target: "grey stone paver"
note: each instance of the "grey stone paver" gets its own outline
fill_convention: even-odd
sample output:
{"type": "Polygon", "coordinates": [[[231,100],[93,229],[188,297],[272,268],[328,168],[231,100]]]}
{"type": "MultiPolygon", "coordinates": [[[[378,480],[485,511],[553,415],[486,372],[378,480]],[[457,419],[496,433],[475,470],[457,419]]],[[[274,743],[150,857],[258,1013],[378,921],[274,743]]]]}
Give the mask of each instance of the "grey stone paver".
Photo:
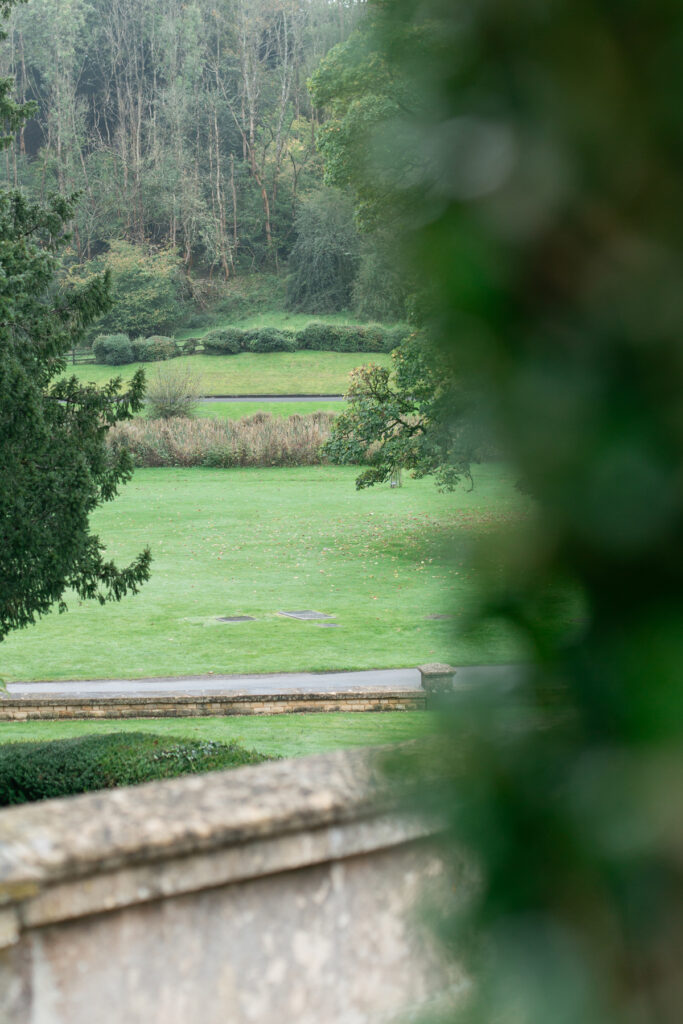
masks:
{"type": "MultiPolygon", "coordinates": [[[[415,668],[402,668],[350,672],[255,675],[220,675],[98,680],[36,682],[28,683],[20,682],[8,684],[8,695],[18,697],[44,696],[79,697],[102,696],[119,697],[157,695],[176,695],[181,696],[244,693],[268,695],[294,693],[308,693],[419,690],[421,685],[420,672],[415,668]]],[[[472,684],[485,677],[503,683],[513,683],[520,670],[520,666],[502,665],[498,666],[466,666],[457,669],[457,681],[466,684],[472,684]]]]}

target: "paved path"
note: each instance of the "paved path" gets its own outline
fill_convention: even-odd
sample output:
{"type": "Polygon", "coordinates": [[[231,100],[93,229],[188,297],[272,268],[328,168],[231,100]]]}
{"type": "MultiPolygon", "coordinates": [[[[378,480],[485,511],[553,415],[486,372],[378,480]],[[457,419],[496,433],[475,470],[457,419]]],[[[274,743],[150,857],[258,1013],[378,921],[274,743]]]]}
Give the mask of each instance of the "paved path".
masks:
{"type": "MultiPolygon", "coordinates": [[[[418,669],[388,669],[356,672],[314,673],[259,675],[221,675],[149,678],[128,680],[95,680],[52,682],[10,683],[7,688],[9,695],[17,697],[55,696],[66,697],[112,697],[164,695],[176,695],[180,696],[243,693],[266,695],[296,693],[411,691],[420,689],[421,679],[418,669]]],[[[458,682],[469,685],[486,676],[502,683],[512,683],[520,669],[515,666],[468,666],[457,669],[458,682]]]]}

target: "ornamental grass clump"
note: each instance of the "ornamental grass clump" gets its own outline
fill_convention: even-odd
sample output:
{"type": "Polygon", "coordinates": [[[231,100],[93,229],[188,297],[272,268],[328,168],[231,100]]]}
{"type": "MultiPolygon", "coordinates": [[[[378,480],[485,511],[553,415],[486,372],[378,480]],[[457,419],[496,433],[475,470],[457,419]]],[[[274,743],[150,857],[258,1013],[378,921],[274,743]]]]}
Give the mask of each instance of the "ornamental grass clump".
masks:
{"type": "Polygon", "coordinates": [[[191,367],[185,366],[161,367],[151,377],[147,386],[146,405],[148,416],[152,419],[167,420],[176,417],[189,418],[194,415],[197,402],[201,395],[201,378],[191,367]]]}
{"type": "Polygon", "coordinates": [[[335,417],[333,413],[317,412],[309,415],[294,415],[285,419],[262,412],[236,421],[205,419],[172,418],[151,420],[138,419],[127,422],[109,431],[108,440],[114,453],[126,448],[131,454],[137,467],[183,467],[198,466],[222,468],[314,465],[328,461],[321,453],[321,447],[328,440],[335,417]]]}

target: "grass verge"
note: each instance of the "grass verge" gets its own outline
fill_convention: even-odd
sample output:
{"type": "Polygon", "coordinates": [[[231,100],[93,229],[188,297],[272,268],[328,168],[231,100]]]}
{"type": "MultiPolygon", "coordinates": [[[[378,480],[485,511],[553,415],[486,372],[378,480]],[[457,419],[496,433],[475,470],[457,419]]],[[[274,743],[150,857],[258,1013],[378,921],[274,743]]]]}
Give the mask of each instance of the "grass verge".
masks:
{"type": "Polygon", "coordinates": [[[254,401],[224,402],[217,401],[199,404],[195,410],[195,417],[233,420],[237,420],[252,416],[258,412],[267,413],[278,418],[285,418],[296,414],[304,416],[321,411],[336,414],[340,413],[344,407],[344,401],[326,401],[321,399],[316,401],[269,402],[268,400],[254,401]]]}
{"type": "MultiPolygon", "coordinates": [[[[242,395],[341,394],[347,391],[349,373],[356,367],[372,363],[389,366],[391,362],[391,355],[380,353],[356,353],[297,351],[213,356],[205,355],[182,356],[167,364],[179,367],[188,366],[199,375],[202,395],[242,395]]],[[[160,365],[135,363],[118,367],[92,364],[69,366],[66,372],[82,381],[102,385],[116,376],[129,381],[136,370],[142,368],[150,372],[160,365]]]]}
{"type": "Polygon", "coordinates": [[[283,714],[271,716],[246,716],[175,719],[110,721],[86,721],[0,722],[0,744],[15,741],[43,741],[78,737],[147,732],[162,737],[236,744],[250,749],[254,747],[267,756],[298,757],[340,749],[396,743],[429,735],[436,731],[438,724],[437,716],[429,712],[344,712],[325,714],[283,714]]]}
{"type": "Polygon", "coordinates": [[[103,506],[92,517],[92,526],[107,546],[107,554],[124,564],[148,542],[153,554],[152,578],[138,596],[104,607],[67,597],[68,615],[51,614],[32,627],[10,634],[0,646],[0,676],[7,679],[36,680],[344,670],[413,666],[426,662],[489,663],[513,660],[521,654],[509,632],[495,622],[472,637],[463,630],[480,591],[480,576],[468,560],[475,541],[484,541],[496,573],[500,570],[496,538],[514,528],[529,506],[508,472],[494,464],[475,469],[475,488],[441,495],[430,479],[408,480],[400,490],[384,485],[359,492],[354,490],[355,467],[324,466],[269,469],[139,469],[116,501],[103,506]],[[304,609],[330,613],[335,629],[280,616],[278,611],[304,609]],[[219,616],[250,615],[256,620],[237,625],[218,622],[219,616]]]}

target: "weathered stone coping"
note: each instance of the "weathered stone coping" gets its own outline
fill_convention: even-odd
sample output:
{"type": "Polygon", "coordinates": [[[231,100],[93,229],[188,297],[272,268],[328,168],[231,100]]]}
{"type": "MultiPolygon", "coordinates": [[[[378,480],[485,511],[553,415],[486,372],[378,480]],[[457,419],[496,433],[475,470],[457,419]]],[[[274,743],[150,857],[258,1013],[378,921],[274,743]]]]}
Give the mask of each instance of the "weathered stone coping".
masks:
{"type": "Polygon", "coordinates": [[[183,695],[153,695],[141,697],[62,697],[52,696],[6,697],[0,701],[0,721],[54,719],[127,718],[188,717],[324,712],[339,711],[381,711],[422,710],[426,707],[427,694],[421,690],[373,691],[337,692],[308,692],[262,695],[250,693],[239,694],[183,695]]]}
{"type": "Polygon", "coordinates": [[[22,930],[114,910],[178,894],[196,891],[397,846],[434,834],[439,828],[434,821],[396,810],[398,795],[390,789],[377,764],[378,752],[353,751],[279,762],[36,803],[0,811],[0,949],[19,941],[22,930]]]}

